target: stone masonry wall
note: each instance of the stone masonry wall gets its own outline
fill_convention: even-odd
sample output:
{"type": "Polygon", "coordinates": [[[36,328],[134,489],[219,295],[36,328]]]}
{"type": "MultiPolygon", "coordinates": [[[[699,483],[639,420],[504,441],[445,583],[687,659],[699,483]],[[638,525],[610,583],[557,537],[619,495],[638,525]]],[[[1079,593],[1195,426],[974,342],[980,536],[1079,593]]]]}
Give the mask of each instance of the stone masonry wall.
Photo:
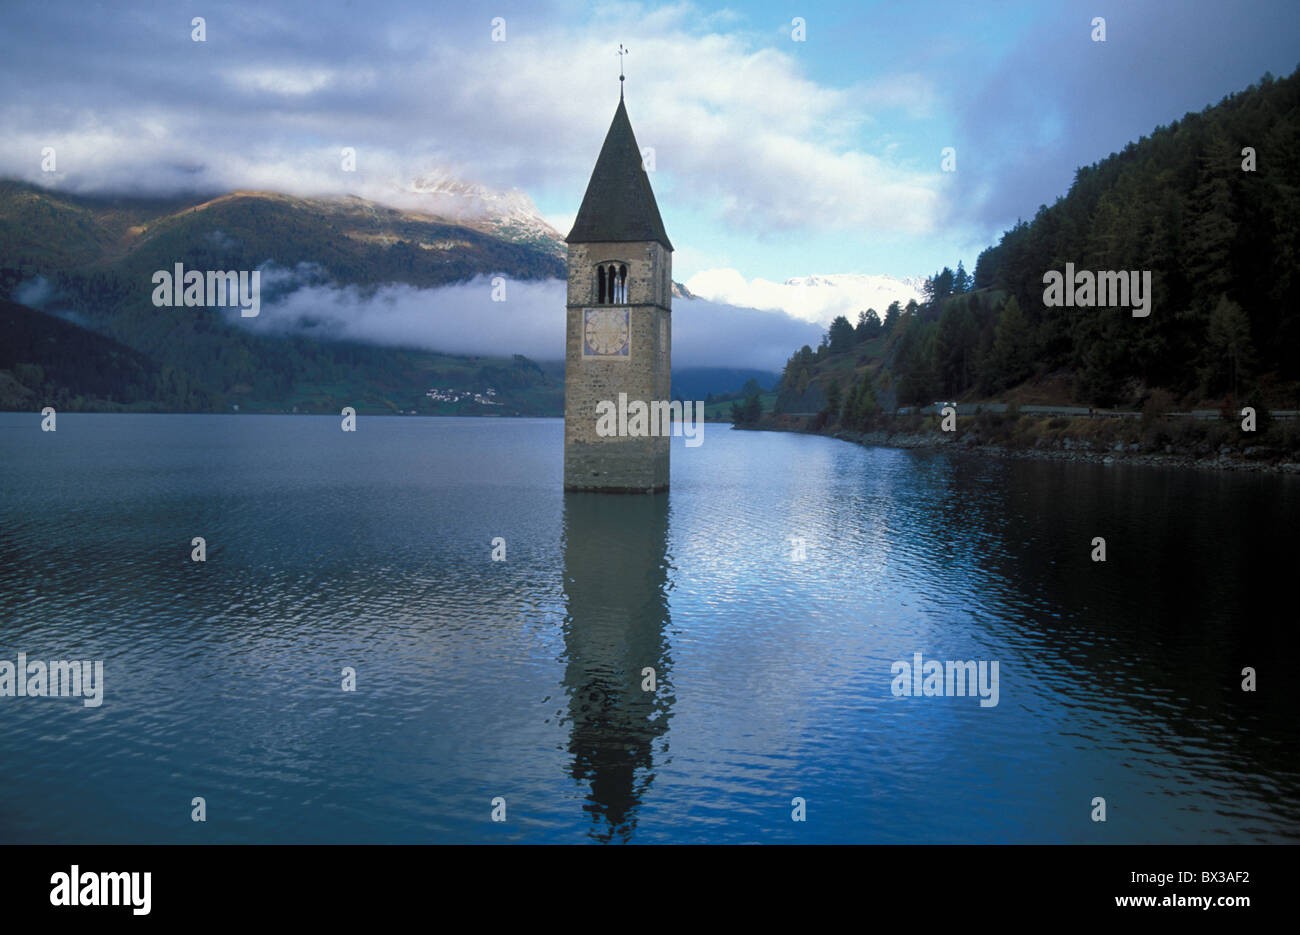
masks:
{"type": "Polygon", "coordinates": [[[607,400],[617,405],[620,392],[626,393],[629,401],[668,400],[671,381],[671,253],[658,243],[622,243],[570,244],[568,259],[565,400],[565,489],[579,490],[649,491],[667,489],[669,480],[669,438],[601,436],[596,433],[597,403],[607,400]],[[583,309],[598,307],[629,308],[630,349],[627,358],[583,358],[583,309]],[[595,267],[600,262],[618,262],[628,266],[627,306],[598,306],[595,267]]]}

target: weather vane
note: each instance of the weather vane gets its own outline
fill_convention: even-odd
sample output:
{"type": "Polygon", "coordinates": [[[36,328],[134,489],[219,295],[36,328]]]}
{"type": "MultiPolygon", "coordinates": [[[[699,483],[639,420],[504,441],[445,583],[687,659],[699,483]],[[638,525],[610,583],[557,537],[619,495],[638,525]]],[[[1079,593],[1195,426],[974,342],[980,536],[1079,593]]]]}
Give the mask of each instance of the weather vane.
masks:
{"type": "Polygon", "coordinates": [[[620,42],[618,53],[620,60],[620,99],[623,100],[623,90],[625,78],[623,72],[623,56],[629,53],[629,50],[625,49],[620,42]]]}

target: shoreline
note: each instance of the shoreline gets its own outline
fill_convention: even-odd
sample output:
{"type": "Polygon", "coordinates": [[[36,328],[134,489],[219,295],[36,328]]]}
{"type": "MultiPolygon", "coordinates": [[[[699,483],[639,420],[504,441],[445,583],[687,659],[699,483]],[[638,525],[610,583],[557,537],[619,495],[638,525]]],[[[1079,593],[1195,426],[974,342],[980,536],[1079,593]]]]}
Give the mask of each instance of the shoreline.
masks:
{"type": "Polygon", "coordinates": [[[1141,452],[1136,442],[1101,450],[1086,440],[1078,440],[1067,446],[1014,447],[981,441],[973,433],[903,432],[873,431],[864,433],[847,431],[820,432],[794,426],[758,425],[733,428],[744,431],[771,431],[820,436],[869,447],[893,448],[903,450],[926,449],[950,449],[959,453],[971,453],[1000,458],[1114,465],[1128,465],[1220,471],[1241,471],[1285,475],[1300,475],[1300,461],[1252,459],[1221,452],[1212,458],[1188,452],[1141,452]]]}

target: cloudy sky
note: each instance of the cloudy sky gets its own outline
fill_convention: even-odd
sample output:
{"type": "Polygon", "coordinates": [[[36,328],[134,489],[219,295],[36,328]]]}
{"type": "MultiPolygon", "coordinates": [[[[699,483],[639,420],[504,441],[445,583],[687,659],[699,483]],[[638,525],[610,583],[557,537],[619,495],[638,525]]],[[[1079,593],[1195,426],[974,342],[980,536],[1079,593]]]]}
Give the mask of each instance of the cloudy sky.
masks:
{"type": "Polygon", "coordinates": [[[655,150],[652,180],[673,243],[675,279],[743,283],[845,273],[917,277],[963,258],[968,268],[1001,231],[1067,190],[1076,169],[1271,72],[1288,75],[1300,61],[1300,3],[1251,0],[1225,2],[819,3],[669,4],[546,2],[472,4],[370,0],[228,3],[71,3],[6,0],[0,12],[0,174],[79,191],[268,188],[307,194],[358,194],[387,200],[416,178],[453,177],[527,193],[552,224],[566,234],[618,99],[618,43],[627,45],[627,104],[640,144],[655,150]],[[59,173],[53,179],[40,171],[44,146],[56,146],[59,173]],[[340,171],[342,147],[357,149],[357,172],[340,171]],[[192,17],[205,17],[206,42],[192,41],[192,17]],[[1095,16],[1106,18],[1106,42],[1091,40],[1095,16]],[[955,149],[956,171],[942,171],[943,148],[955,149]]]}

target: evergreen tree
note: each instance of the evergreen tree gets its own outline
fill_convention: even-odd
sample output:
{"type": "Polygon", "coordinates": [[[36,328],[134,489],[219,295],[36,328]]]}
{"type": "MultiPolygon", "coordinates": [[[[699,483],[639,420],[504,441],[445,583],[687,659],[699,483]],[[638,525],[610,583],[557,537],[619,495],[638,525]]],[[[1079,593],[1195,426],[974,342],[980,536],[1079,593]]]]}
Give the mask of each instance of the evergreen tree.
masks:
{"type": "Polygon", "coordinates": [[[837,377],[832,377],[827,386],[826,393],[826,405],[825,409],[830,413],[838,413],[841,408],[841,389],[839,381],[837,377]]]}
{"type": "Polygon", "coordinates": [[[1029,376],[1033,369],[1034,349],[1028,321],[1024,315],[1015,296],[1010,296],[999,316],[988,364],[987,385],[995,392],[1017,385],[1029,376]]]}
{"type": "Polygon", "coordinates": [[[853,429],[863,431],[868,428],[878,408],[874,383],[869,373],[864,371],[862,377],[854,387],[845,403],[840,422],[853,429]]]}
{"type": "Polygon", "coordinates": [[[1228,140],[1222,130],[1216,128],[1212,133],[1201,162],[1197,185],[1190,195],[1191,218],[1186,245],[1188,272],[1196,284],[1198,293],[1204,296],[1217,296],[1233,287],[1233,249],[1237,236],[1237,198],[1232,180],[1241,175],[1239,149],[1228,140]]]}
{"type": "Polygon", "coordinates": [[[1226,389],[1237,399],[1243,380],[1250,376],[1254,355],[1251,339],[1249,318],[1238,304],[1221,295],[1211,315],[1207,335],[1206,359],[1203,368],[1203,381],[1207,392],[1216,393],[1226,389]]]}
{"type": "Polygon", "coordinates": [[[827,333],[826,342],[831,353],[841,353],[851,349],[854,343],[854,328],[845,316],[841,315],[834,318],[827,333]]]}
{"type": "Polygon", "coordinates": [[[901,313],[900,306],[897,301],[893,301],[887,308],[886,314],[882,324],[882,334],[887,337],[892,334],[896,326],[901,313]]]}
{"type": "Polygon", "coordinates": [[[998,248],[994,246],[986,249],[979,254],[972,286],[976,289],[987,289],[994,285],[995,262],[998,248]]]}
{"type": "Polygon", "coordinates": [[[938,392],[938,379],[935,365],[938,324],[933,322],[927,323],[914,311],[903,315],[901,322],[902,333],[897,343],[894,370],[897,380],[897,392],[899,401],[905,404],[923,405],[933,401],[938,392]]]}
{"type": "Polygon", "coordinates": [[[878,337],[882,332],[883,325],[880,318],[873,308],[859,313],[857,324],[855,328],[855,343],[861,344],[878,337]]]}
{"type": "Polygon", "coordinates": [[[954,294],[963,294],[970,291],[972,287],[972,280],[965,270],[962,261],[959,260],[958,266],[954,274],[953,283],[953,290],[954,294]]]}
{"type": "Polygon", "coordinates": [[[963,394],[970,388],[974,381],[978,357],[979,331],[978,324],[969,301],[962,300],[949,303],[940,318],[936,349],[936,364],[942,392],[945,397],[954,398],[963,394]]]}
{"type": "Polygon", "coordinates": [[[933,279],[931,301],[936,303],[944,301],[953,294],[955,277],[953,271],[945,266],[933,279]]]}

